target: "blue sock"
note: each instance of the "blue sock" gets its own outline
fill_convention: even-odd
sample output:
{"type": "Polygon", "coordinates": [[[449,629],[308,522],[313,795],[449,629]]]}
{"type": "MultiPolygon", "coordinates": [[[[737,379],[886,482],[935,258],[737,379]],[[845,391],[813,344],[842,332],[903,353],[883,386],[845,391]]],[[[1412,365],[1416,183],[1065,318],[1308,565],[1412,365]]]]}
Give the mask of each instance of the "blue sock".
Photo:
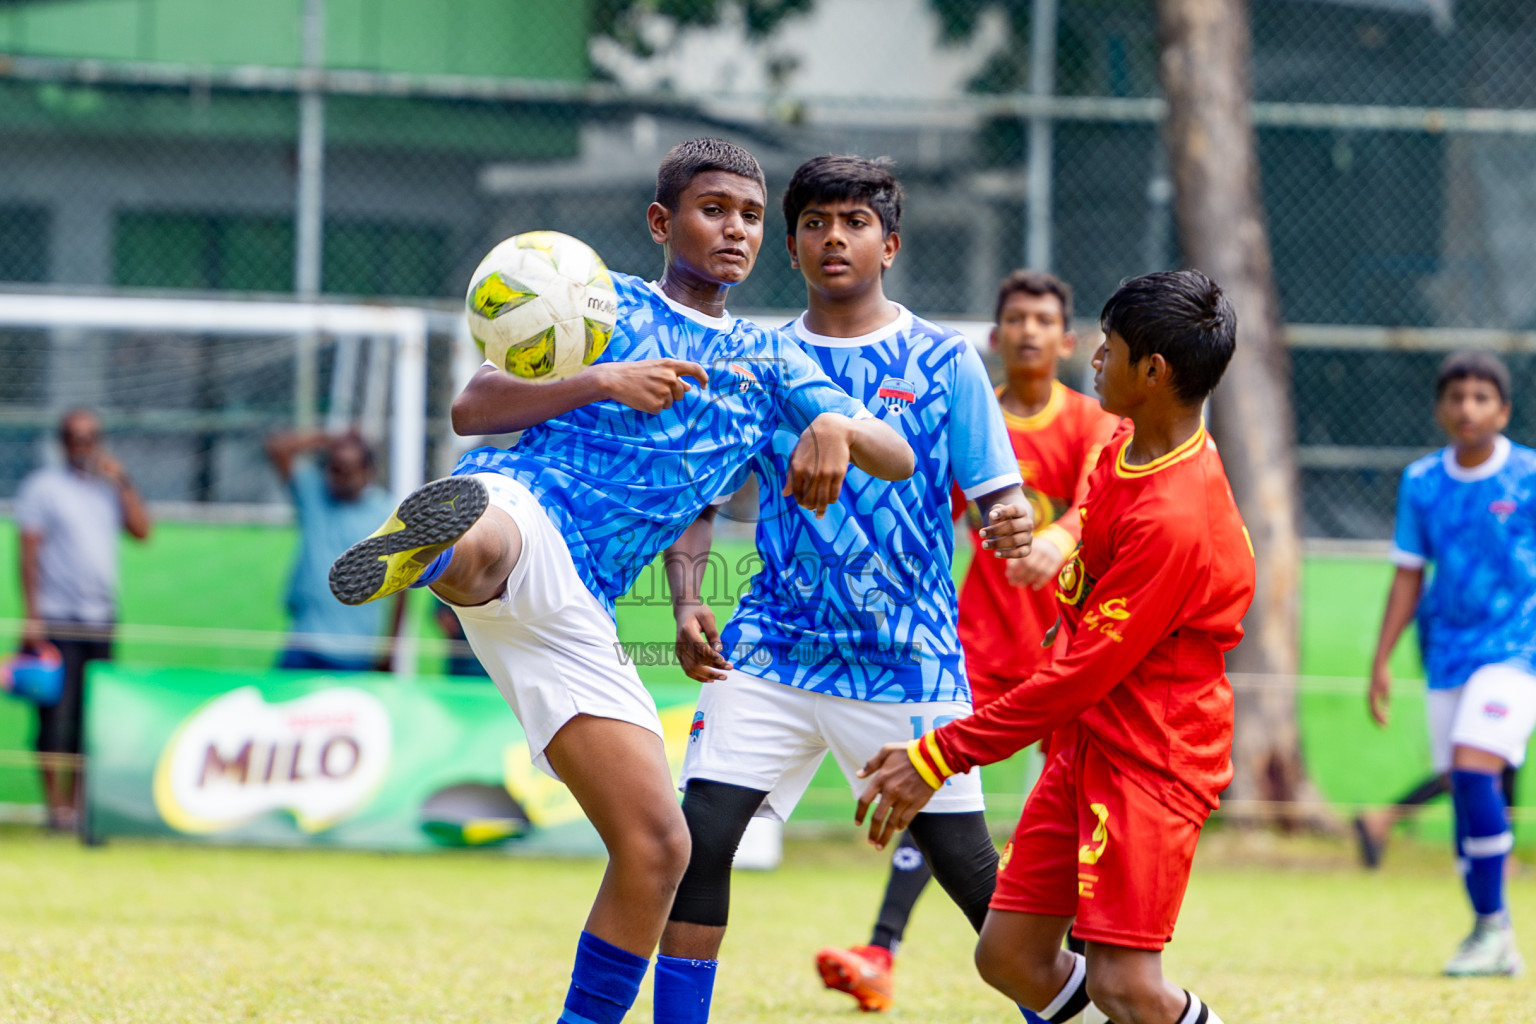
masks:
{"type": "Polygon", "coordinates": [[[1019,1005],[1020,1011],[1028,1024],[1048,1024],[1045,1020],[1035,1013],[1019,1005]]]}
{"type": "Polygon", "coordinates": [[[436,581],[447,568],[454,552],[454,545],[450,545],[433,560],[416,580],[409,584],[409,588],[420,588],[425,587],[436,581]]]}
{"type": "Polygon", "coordinates": [[[620,1024],[636,997],[649,962],[647,958],[641,957],[612,945],[584,930],[579,939],[571,983],[558,1024],[620,1024]]]}
{"type": "Polygon", "coordinates": [[[1453,838],[1455,858],[1455,866],[1458,873],[1465,878],[1469,867],[1464,845],[1467,834],[1465,807],[1453,797],[1452,801],[1453,823],[1453,838]]]}
{"type": "Polygon", "coordinates": [[[704,1024],[708,1021],[713,987],[719,961],[678,958],[658,954],[654,978],[654,1024],[704,1024]]]}
{"type": "Polygon", "coordinates": [[[1500,789],[1500,781],[1497,775],[1474,771],[1455,770],[1452,774],[1452,790],[1463,854],[1465,858],[1465,884],[1475,911],[1481,917],[1504,911],[1503,883],[1505,860],[1513,845],[1513,836],[1509,828],[1508,813],[1500,789]]]}

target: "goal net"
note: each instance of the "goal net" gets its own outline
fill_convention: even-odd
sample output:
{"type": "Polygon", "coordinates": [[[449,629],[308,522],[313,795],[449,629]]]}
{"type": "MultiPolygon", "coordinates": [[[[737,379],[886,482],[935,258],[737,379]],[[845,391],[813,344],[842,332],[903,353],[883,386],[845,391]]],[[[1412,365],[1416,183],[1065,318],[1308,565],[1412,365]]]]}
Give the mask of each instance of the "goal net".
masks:
{"type": "Polygon", "coordinates": [[[113,451],[129,468],[145,496],[173,519],[270,519],[286,516],[286,498],[263,456],[262,443],[272,431],[312,427],[360,431],[379,451],[380,478],[397,495],[450,465],[459,447],[452,441],[445,411],[458,379],[473,371],[474,355],[458,315],[419,307],[19,294],[0,294],[0,463],[0,499],[13,497],[22,475],[56,456],[56,426],[64,410],[86,406],[101,416],[113,451]]]}

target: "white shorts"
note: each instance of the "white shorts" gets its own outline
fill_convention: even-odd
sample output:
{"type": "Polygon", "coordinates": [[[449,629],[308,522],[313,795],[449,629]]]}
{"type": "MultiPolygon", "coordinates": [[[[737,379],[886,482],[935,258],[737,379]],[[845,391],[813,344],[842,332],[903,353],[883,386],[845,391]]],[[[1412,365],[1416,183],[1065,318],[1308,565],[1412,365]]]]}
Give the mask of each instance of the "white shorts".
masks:
{"type": "Polygon", "coordinates": [[[1481,667],[1475,671],[1461,688],[1428,690],[1426,697],[1426,715],[1430,737],[1431,758],[1436,771],[1443,773],[1452,769],[1454,746],[1468,746],[1496,754],[1516,768],[1523,764],[1529,740],[1536,725],[1536,678],[1521,666],[1503,663],[1481,667]]]}
{"type": "Polygon", "coordinates": [[[454,607],[469,644],[522,725],[534,765],[555,777],[544,751],[558,730],[578,713],[630,722],[662,736],[663,729],[653,700],[641,682],[633,664],[621,657],[614,621],[577,572],[565,541],[532,493],[519,482],[497,473],[474,474],[489,492],[490,506],[509,514],[522,535],[522,552],[500,597],[477,607],[454,607]]]}
{"type": "MultiPolygon", "coordinates": [[[[831,750],[856,799],[868,784],[855,774],[886,742],[906,742],[941,723],[971,713],[969,702],[894,703],[861,701],[807,691],[732,670],[725,680],[703,685],[684,761],[681,784],[695,778],[769,791],[757,815],[786,820],[810,783],[825,754],[831,750]]],[[[973,771],[949,778],[924,808],[924,812],[955,813],[984,810],[980,773],[973,771]]]]}

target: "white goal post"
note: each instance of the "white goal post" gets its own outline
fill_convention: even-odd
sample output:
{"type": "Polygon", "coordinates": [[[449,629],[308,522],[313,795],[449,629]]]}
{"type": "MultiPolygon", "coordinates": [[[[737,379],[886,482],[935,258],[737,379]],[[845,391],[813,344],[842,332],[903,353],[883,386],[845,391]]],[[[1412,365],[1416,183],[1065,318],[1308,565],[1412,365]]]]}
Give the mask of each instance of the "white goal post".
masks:
{"type": "Polygon", "coordinates": [[[223,335],[291,335],[300,341],[296,347],[301,392],[307,379],[313,401],[313,369],[304,363],[312,360],[313,338],[324,335],[384,338],[392,340],[392,395],[389,437],[391,491],[400,497],[424,482],[426,451],[427,338],[430,318],[441,314],[415,307],[225,300],[19,294],[0,293],[0,328],[131,330],[217,333],[223,335]]]}
{"type": "MultiPolygon", "coordinates": [[[[288,428],[360,426],[373,442],[387,442],[389,490],[399,499],[425,481],[428,471],[428,332],[453,337],[452,374],[467,377],[477,363],[462,318],[444,310],[398,305],[356,305],[239,299],[131,297],[0,292],[0,336],[8,335],[9,374],[20,379],[26,372],[17,336],[36,331],[49,335],[42,344],[53,375],[66,378],[35,395],[19,390],[0,406],[0,425],[36,430],[67,407],[100,403],[152,432],[236,429],[251,437],[284,425],[274,421],[272,411],[219,408],[201,412],[187,408],[182,394],[167,403],[164,389],[194,388],[198,369],[182,357],[157,353],[155,364],[106,367],[79,366],[80,361],[107,360],[118,341],[162,334],[169,338],[249,339],[264,372],[291,362],[291,378],[283,371],[288,428]],[[319,388],[322,349],[331,345],[329,404],[322,415],[319,388]],[[143,390],[144,379],[168,376],[171,381],[158,380],[160,403],[143,390]]],[[[210,505],[176,500],[161,506],[197,518],[268,519],[277,506],[216,499],[210,505]]],[[[416,640],[408,630],[395,643],[395,672],[403,672],[415,664],[416,640]]],[[[255,360],[232,368],[235,373],[255,371],[255,360]]]]}

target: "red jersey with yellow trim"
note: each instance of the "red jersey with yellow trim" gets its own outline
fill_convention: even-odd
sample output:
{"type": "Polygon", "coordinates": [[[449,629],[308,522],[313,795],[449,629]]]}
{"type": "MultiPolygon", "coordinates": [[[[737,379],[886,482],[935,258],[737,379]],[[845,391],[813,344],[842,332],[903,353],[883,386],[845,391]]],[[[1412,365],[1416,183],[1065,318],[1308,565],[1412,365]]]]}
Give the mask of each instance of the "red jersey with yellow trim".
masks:
{"type": "MultiPolygon", "coordinates": [[[[1070,509],[1083,505],[1090,475],[1121,419],[1103,410],[1097,399],[1076,392],[1055,380],[1046,406],[1033,416],[1023,417],[1002,411],[1034,517],[1036,538],[1047,538],[1068,555],[1080,543],[1080,531],[1076,515],[1059,522],[1070,509]]],[[[970,524],[973,555],[959,598],[959,635],[965,655],[974,706],[979,707],[1002,694],[1010,685],[1047,663],[1056,647],[1041,647],[1041,641],[1059,618],[1055,583],[1036,589],[1010,585],[1006,576],[1006,562],[983,550],[973,507],[970,524]]]]}
{"type": "Polygon", "coordinates": [[[1200,822],[1219,803],[1219,794],[1231,780],[1232,696],[1223,656],[1242,639],[1241,621],[1253,598],[1256,571],[1251,545],[1215,447],[1203,428],[1177,449],[1143,466],[1125,463],[1130,429],[1115,434],[1091,476],[1079,554],[1064,565],[1058,581],[1068,647],[1054,661],[975,714],[944,725],[914,743],[914,752],[944,776],[1003,759],[1073,720],[1123,769],[1168,806],[1200,822]]]}

